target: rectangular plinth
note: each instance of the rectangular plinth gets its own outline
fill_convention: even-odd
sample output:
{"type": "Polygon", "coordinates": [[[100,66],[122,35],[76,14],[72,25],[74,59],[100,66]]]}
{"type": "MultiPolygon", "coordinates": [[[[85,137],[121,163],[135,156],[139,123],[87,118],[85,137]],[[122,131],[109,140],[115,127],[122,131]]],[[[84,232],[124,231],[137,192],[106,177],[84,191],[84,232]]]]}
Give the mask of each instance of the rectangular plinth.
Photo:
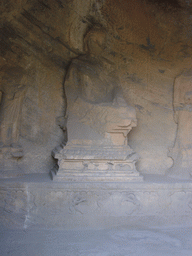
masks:
{"type": "Polygon", "coordinates": [[[54,181],[63,182],[63,181],[68,182],[121,182],[138,181],[138,182],[143,180],[143,178],[135,168],[135,161],[131,160],[108,160],[110,159],[102,160],[89,159],[83,160],[75,160],[61,159],[58,164],[59,168],[60,169],[51,171],[51,176],[54,181]]]}
{"type": "MultiPolygon", "coordinates": [[[[91,172],[90,176],[89,173],[85,173],[87,174],[77,175],[78,176],[72,175],[60,175],[53,177],[54,181],[61,182],[135,182],[142,181],[143,179],[142,177],[136,176],[131,176],[131,175],[127,177],[122,175],[122,176],[115,175],[111,176],[104,175],[99,176],[93,176],[91,172]]],[[[96,174],[98,175],[98,173],[96,174]]]]}
{"type": "Polygon", "coordinates": [[[54,158],[58,160],[57,164],[59,169],[51,171],[51,176],[54,181],[63,182],[133,182],[131,181],[139,182],[143,180],[143,178],[136,169],[135,164],[138,157],[136,153],[128,146],[110,146],[106,147],[100,146],[75,146],[68,145],[63,148],[60,148],[54,152],[54,158]]]}
{"type": "Polygon", "coordinates": [[[143,177],[138,174],[140,173],[133,171],[107,171],[89,170],[84,171],[78,170],[80,171],[74,170],[59,170],[57,174],[53,171],[51,171],[51,175],[54,182],[136,182],[143,181],[143,177]]]}

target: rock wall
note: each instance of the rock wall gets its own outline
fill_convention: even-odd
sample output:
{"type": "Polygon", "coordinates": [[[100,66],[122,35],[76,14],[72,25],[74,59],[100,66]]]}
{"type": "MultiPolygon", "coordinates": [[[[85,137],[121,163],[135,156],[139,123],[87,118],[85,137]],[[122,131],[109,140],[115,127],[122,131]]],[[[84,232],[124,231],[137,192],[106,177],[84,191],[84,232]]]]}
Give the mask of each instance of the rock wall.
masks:
{"type": "MultiPolygon", "coordinates": [[[[169,148],[174,146],[177,126],[173,118],[173,86],[176,77],[191,68],[192,35],[190,32],[192,24],[191,19],[192,6],[189,1],[182,0],[174,1],[133,0],[129,1],[123,0],[69,0],[35,0],[29,1],[25,0],[19,1],[8,0],[0,2],[0,32],[1,36],[0,47],[0,58],[1,86],[9,88],[9,83],[4,81],[4,71],[13,67],[21,67],[24,71],[26,91],[22,105],[19,143],[23,148],[24,156],[16,160],[22,173],[47,173],[55,165],[50,152],[65,139],[66,133],[59,126],[59,119],[65,115],[66,103],[63,91],[63,83],[65,75],[71,60],[84,53],[83,44],[83,39],[88,30],[96,24],[105,28],[108,40],[103,55],[109,61],[115,65],[119,83],[123,90],[124,97],[128,104],[136,108],[138,123],[137,127],[132,130],[129,137],[129,144],[140,156],[137,168],[141,173],[164,174],[172,166],[173,160],[168,155],[169,148]]],[[[1,87],[1,108],[5,91],[1,87]]]]}

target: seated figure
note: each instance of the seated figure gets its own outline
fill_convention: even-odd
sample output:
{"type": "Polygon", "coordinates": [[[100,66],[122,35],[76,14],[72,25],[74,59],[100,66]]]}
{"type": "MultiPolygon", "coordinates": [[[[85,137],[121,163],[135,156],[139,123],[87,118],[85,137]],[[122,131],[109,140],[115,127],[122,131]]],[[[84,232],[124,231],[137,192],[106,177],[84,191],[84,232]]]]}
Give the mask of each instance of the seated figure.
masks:
{"type": "Polygon", "coordinates": [[[104,30],[94,28],[85,36],[85,47],[87,54],[80,56],[72,61],[65,80],[65,92],[67,100],[67,118],[68,142],[74,141],[78,141],[82,143],[86,141],[105,144],[123,145],[127,143],[127,135],[133,126],[136,126],[136,114],[134,108],[127,105],[118,88],[118,80],[115,74],[115,69],[114,64],[101,56],[106,44],[106,35],[104,30]]]}
{"type": "MultiPolygon", "coordinates": [[[[102,56],[106,45],[106,34],[104,30],[100,28],[93,28],[85,35],[85,46],[86,54],[80,56],[72,61],[69,67],[65,80],[64,87],[67,103],[67,112],[66,110],[68,142],[66,146],[58,152],[55,152],[54,157],[59,160],[59,168],[58,175],[63,179],[67,179],[67,174],[69,170],[69,176],[73,176],[72,171],[78,170],[84,173],[83,179],[88,180],[89,175],[91,176],[90,180],[94,180],[96,174],[98,180],[106,180],[105,174],[100,172],[112,168],[110,182],[115,177],[111,177],[116,175],[116,180],[121,180],[125,173],[120,173],[120,168],[124,172],[127,167],[133,178],[138,179],[138,174],[135,167],[137,156],[129,146],[127,136],[131,129],[136,126],[137,122],[135,109],[127,105],[118,86],[118,80],[115,74],[115,65],[102,56]],[[114,174],[119,170],[119,175],[114,174]],[[87,170],[87,175],[85,175],[85,170],[87,170]],[[90,174],[90,170],[93,172],[90,174]]],[[[80,178],[76,176],[75,180],[80,178]]]]}

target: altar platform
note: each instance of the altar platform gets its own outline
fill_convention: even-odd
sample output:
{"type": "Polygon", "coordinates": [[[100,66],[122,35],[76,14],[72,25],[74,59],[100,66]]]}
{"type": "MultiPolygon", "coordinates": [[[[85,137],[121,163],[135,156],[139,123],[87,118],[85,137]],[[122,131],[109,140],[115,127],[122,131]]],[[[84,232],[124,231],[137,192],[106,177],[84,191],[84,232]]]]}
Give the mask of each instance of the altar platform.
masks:
{"type": "Polygon", "coordinates": [[[51,228],[71,230],[76,229],[98,229],[118,227],[155,226],[171,226],[192,225],[192,181],[182,180],[182,181],[162,176],[154,175],[148,175],[144,176],[144,181],[140,182],[54,182],[48,174],[34,174],[17,178],[7,179],[0,179],[1,226],[8,228],[19,228],[23,229],[30,228],[51,228]]]}

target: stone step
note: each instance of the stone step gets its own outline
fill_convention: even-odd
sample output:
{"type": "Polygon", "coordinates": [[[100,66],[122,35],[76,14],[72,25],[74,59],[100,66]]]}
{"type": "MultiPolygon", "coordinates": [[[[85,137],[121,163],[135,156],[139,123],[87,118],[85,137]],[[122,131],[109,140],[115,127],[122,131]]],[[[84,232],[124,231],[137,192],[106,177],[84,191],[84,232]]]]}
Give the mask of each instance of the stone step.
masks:
{"type": "Polygon", "coordinates": [[[104,177],[112,176],[110,177],[117,176],[126,176],[124,177],[131,176],[139,176],[139,173],[131,171],[129,172],[117,172],[111,171],[113,172],[109,171],[110,172],[102,171],[104,172],[100,171],[87,171],[83,172],[73,171],[60,171],[58,174],[58,176],[97,176],[95,177],[100,176],[106,176],[104,177]]]}

